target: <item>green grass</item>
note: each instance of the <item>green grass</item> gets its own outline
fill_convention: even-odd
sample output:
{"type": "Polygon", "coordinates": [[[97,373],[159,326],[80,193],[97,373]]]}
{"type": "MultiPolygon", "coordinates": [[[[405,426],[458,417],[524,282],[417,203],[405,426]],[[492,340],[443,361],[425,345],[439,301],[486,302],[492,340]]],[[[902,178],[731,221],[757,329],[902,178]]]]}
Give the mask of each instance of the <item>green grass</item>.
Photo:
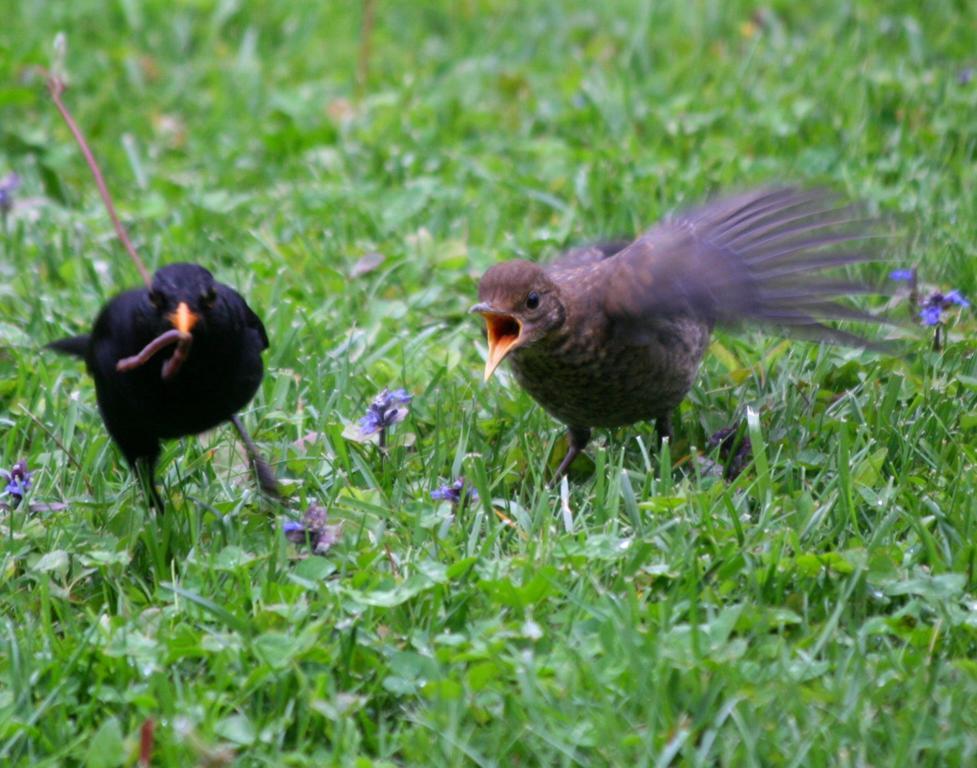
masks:
{"type": "Polygon", "coordinates": [[[903,224],[908,243],[895,257],[920,266],[926,281],[977,295],[977,212],[974,49],[977,15],[967,2],[794,3],[696,2],[379,2],[371,72],[363,98],[356,100],[358,4],[223,2],[0,2],[0,171],[22,175],[21,200],[0,237],[0,467],[24,457],[36,472],[29,501],[67,508],[3,512],[0,545],[0,764],[133,766],[142,723],[157,723],[153,765],[493,765],[972,765],[977,751],[977,448],[977,370],[973,315],[965,312],[941,355],[923,338],[902,358],[724,332],[678,416],[675,443],[660,456],[648,425],[599,436],[589,451],[596,469],[570,486],[571,530],[545,477],[561,430],[505,374],[483,386],[478,325],[467,314],[480,273],[501,258],[547,258],[572,243],[637,232],[668,211],[718,191],[783,178],[830,184],[903,224]],[[108,296],[139,281],[115,240],[82,158],[30,68],[49,64],[56,32],[68,34],[69,102],[87,133],[139,249],[151,266],[192,259],[241,290],[264,318],[272,341],[265,382],[244,417],[287,486],[293,516],[317,501],[344,527],[342,541],[324,557],[305,557],[280,534],[285,510],[258,498],[229,428],[167,445],[159,471],[171,512],[155,519],[101,424],[83,367],[40,350],[45,341],[85,328],[108,296]],[[714,431],[745,416],[753,410],[754,464],[728,485],[685,458],[714,431]],[[341,436],[382,386],[407,386],[415,395],[411,415],[392,431],[389,457],[341,436]],[[482,501],[457,511],[430,501],[430,489],[461,474],[477,485],[482,501]],[[380,269],[354,280],[350,267],[370,250],[386,256],[380,269]]]}

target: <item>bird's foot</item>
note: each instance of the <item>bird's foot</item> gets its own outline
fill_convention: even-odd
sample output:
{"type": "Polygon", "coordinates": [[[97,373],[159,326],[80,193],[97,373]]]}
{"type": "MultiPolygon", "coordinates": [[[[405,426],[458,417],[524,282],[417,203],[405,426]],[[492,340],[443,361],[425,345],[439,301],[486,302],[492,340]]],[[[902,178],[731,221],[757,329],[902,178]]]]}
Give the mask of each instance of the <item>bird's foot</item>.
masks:
{"type": "Polygon", "coordinates": [[[590,439],[591,433],[590,429],[586,429],[570,428],[568,433],[569,439],[569,446],[567,452],[549,483],[549,487],[555,487],[564,475],[568,473],[569,468],[576,457],[583,451],[590,439]]]}
{"type": "Polygon", "coordinates": [[[261,455],[256,445],[237,414],[231,417],[230,421],[238,433],[245,447],[249,460],[257,478],[260,489],[269,496],[275,499],[281,499],[280,489],[273,471],[269,464],[261,455]]]}
{"type": "Polygon", "coordinates": [[[573,461],[581,451],[575,447],[571,445],[553,476],[549,482],[549,487],[552,488],[556,487],[563,476],[567,473],[569,468],[573,461]]]}
{"type": "Polygon", "coordinates": [[[142,456],[134,460],[132,464],[137,480],[142,487],[151,508],[155,509],[158,515],[163,515],[165,511],[165,505],[156,485],[154,476],[156,456],[142,456]]]}

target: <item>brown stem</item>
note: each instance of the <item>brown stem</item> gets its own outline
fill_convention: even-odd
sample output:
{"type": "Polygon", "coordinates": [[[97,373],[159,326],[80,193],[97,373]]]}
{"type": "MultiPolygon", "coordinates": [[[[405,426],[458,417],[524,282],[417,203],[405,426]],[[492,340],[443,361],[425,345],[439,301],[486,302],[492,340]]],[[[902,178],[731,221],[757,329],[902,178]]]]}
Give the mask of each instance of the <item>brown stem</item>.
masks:
{"type": "Polygon", "coordinates": [[[140,748],[138,764],[139,768],[150,768],[154,742],[154,732],[155,724],[153,718],[146,719],[140,729],[140,748]]]}
{"type": "Polygon", "coordinates": [[[151,276],[145,265],[140,258],[128,237],[115,210],[111,197],[99,167],[81,131],[61,97],[66,87],[63,81],[55,76],[49,76],[47,80],[48,89],[57,108],[77,142],[93,175],[101,197],[113,223],[116,232],[140,274],[147,287],[151,287],[151,276]]]}
{"type": "Polygon", "coordinates": [[[257,446],[245,428],[238,415],[234,414],[230,420],[243,443],[253,470],[257,478],[261,490],[273,498],[281,499],[279,487],[273,471],[267,462],[262,456],[257,446]]]}
{"type": "Polygon", "coordinates": [[[362,98],[365,93],[370,64],[373,30],[375,22],[375,5],[374,0],[361,0],[362,16],[357,75],[357,98],[362,98]]]}
{"type": "Polygon", "coordinates": [[[385,553],[391,568],[391,570],[395,578],[400,579],[400,572],[392,552],[388,544],[384,542],[385,553]]]}
{"type": "Polygon", "coordinates": [[[162,378],[167,381],[178,372],[187,357],[192,341],[192,336],[177,329],[173,329],[163,333],[154,339],[135,355],[120,359],[116,364],[116,370],[120,372],[127,372],[144,365],[160,351],[175,344],[176,348],[170,358],[165,361],[162,370],[162,378]]]}

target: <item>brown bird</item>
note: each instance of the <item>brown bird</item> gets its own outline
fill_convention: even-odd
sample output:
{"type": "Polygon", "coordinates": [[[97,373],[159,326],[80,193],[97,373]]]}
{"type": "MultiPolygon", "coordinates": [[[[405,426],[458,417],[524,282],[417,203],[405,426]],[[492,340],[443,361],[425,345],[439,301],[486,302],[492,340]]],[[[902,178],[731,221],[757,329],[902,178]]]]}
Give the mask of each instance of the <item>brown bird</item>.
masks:
{"type": "Polygon", "coordinates": [[[771,188],[744,193],[666,218],[630,244],[579,248],[544,266],[521,259],[492,266],[479,282],[479,302],[469,310],[485,318],[489,350],[484,374],[486,381],[502,361],[508,359],[517,380],[541,406],[569,428],[569,449],[555,475],[559,479],[588,442],[593,427],[616,427],[654,418],[660,439],[671,435],[671,414],[692,386],[714,326],[752,321],[807,338],[872,347],[871,342],[823,323],[834,320],[880,321],[877,317],[837,302],[838,297],[871,291],[862,283],[824,276],[825,269],[879,258],[876,250],[866,246],[879,235],[862,215],[823,190],[771,188]]]}

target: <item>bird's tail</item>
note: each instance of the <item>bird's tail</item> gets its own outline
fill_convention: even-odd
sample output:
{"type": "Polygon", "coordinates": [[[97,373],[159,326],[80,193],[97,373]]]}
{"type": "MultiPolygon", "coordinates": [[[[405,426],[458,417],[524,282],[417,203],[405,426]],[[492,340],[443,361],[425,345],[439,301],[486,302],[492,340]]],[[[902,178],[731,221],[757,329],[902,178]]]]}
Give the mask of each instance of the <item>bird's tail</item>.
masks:
{"type": "Polygon", "coordinates": [[[90,335],[83,334],[64,338],[48,343],[45,347],[61,354],[71,355],[81,358],[85,358],[90,342],[90,335]]]}

